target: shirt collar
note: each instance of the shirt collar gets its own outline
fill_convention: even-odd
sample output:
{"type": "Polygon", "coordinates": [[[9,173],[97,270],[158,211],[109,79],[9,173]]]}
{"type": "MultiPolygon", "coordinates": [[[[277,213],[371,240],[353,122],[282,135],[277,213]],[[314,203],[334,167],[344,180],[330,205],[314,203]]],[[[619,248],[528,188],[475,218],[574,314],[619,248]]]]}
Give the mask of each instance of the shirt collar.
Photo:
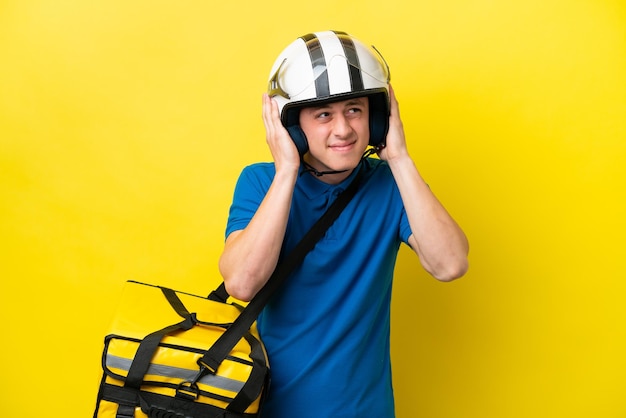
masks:
{"type": "Polygon", "coordinates": [[[351,172],[349,176],[341,182],[337,184],[329,184],[324,182],[315,176],[308,172],[303,172],[306,168],[302,165],[301,165],[297,182],[297,186],[302,190],[305,196],[311,200],[314,200],[326,194],[331,193],[339,194],[341,192],[349,185],[356,175],[357,172],[362,169],[362,162],[360,162],[355,169],[351,172]]]}

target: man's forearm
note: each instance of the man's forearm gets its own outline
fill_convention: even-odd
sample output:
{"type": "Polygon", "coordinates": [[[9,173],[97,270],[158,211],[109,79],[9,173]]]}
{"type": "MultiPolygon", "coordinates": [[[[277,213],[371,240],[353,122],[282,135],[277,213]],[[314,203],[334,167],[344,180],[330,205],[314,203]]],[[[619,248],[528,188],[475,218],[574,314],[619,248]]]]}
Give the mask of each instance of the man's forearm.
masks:
{"type": "Polygon", "coordinates": [[[399,189],[412,231],[412,236],[409,241],[413,249],[417,253],[424,268],[437,279],[444,281],[452,280],[461,276],[467,271],[468,266],[467,257],[469,246],[465,234],[432,192],[419,173],[412,159],[408,156],[392,161],[388,161],[399,189]]]}
{"type": "Polygon", "coordinates": [[[274,179],[265,197],[247,227],[242,230],[234,232],[227,238],[224,249],[219,261],[219,267],[230,295],[238,299],[246,301],[250,300],[266,282],[276,267],[283,241],[289,214],[295,181],[295,176],[285,175],[281,176],[277,175],[274,179]]]}

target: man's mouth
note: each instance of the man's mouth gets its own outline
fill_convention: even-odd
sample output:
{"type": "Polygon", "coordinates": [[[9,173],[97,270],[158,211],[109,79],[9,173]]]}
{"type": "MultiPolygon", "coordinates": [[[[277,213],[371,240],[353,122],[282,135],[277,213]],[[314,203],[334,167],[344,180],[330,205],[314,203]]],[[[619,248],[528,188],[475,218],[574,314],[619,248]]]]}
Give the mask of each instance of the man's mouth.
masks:
{"type": "Polygon", "coordinates": [[[335,151],[341,152],[351,150],[356,142],[355,140],[354,142],[344,143],[334,144],[329,146],[329,148],[335,151]]]}

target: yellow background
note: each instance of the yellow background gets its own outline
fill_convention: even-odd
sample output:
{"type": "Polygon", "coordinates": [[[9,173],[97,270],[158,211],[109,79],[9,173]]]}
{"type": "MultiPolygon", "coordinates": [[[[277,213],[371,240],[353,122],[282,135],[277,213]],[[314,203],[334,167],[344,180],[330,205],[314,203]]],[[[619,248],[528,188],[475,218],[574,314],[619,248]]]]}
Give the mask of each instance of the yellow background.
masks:
{"type": "Polygon", "coordinates": [[[261,117],[261,96],[273,58],[295,37],[314,30],[343,29],[376,46],[389,62],[412,154],[432,188],[463,227],[471,242],[471,270],[463,280],[443,285],[428,277],[405,248],[399,256],[393,305],[392,349],[398,418],[626,417],[626,244],[626,6],[622,0],[483,0],[318,2],[143,1],[7,0],[0,2],[0,255],[2,334],[0,356],[2,417],[91,416],[95,402],[102,339],[125,279],[153,282],[203,294],[219,283],[217,263],[233,186],[244,164],[269,159],[261,117]]]}

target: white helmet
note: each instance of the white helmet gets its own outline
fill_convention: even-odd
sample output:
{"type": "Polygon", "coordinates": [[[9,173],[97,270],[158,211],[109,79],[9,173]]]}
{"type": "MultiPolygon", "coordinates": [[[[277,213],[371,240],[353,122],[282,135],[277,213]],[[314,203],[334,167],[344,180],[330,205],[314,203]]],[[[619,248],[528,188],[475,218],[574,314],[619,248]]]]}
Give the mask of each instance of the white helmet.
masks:
{"type": "Polygon", "coordinates": [[[305,135],[299,125],[299,111],[303,107],[315,104],[330,102],[365,96],[369,97],[370,127],[370,145],[375,146],[383,144],[388,130],[389,108],[389,69],[382,55],[373,47],[369,47],[345,32],[333,31],[324,31],[305,35],[292,42],[278,57],[271,69],[267,93],[277,101],[282,122],[289,132],[301,155],[307,152],[308,144],[305,135]]]}

